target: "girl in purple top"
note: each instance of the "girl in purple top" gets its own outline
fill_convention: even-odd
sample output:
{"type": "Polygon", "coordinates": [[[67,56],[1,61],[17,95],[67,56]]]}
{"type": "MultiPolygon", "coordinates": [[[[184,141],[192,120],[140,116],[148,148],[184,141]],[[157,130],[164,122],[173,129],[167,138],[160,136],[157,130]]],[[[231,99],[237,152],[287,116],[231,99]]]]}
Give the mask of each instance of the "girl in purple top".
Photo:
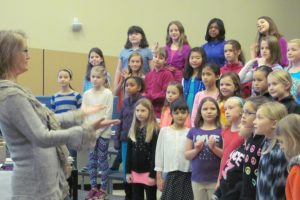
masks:
{"type": "Polygon", "coordinates": [[[287,51],[287,42],[284,37],[280,34],[277,27],[275,23],[270,17],[266,16],[262,16],[258,18],[257,23],[258,34],[257,35],[257,40],[255,44],[251,46],[251,56],[252,60],[253,58],[262,56],[260,51],[260,47],[261,41],[264,37],[269,36],[275,36],[277,39],[280,47],[281,55],[281,61],[279,64],[284,67],[288,66],[287,51]]]}
{"type": "Polygon", "coordinates": [[[195,122],[195,128],[190,129],[187,136],[185,158],[191,160],[192,172],[192,187],[194,195],[194,199],[197,200],[204,199],[209,200],[213,193],[216,186],[219,171],[221,156],[222,158],[222,139],[221,134],[220,111],[217,101],[211,97],[205,97],[201,102],[198,110],[197,115],[195,122]]]}
{"type": "MultiPolygon", "coordinates": [[[[167,52],[168,56],[166,64],[169,65],[169,69],[173,71],[175,79],[176,80],[180,82],[182,79],[182,75],[186,62],[188,59],[188,55],[191,48],[188,42],[187,37],[185,34],[184,28],[181,22],[177,21],[171,21],[168,25],[167,29],[166,44],[165,48],[167,52]]],[[[154,48],[155,49],[159,48],[158,47],[158,42],[154,48]]]]}
{"type": "Polygon", "coordinates": [[[162,107],[163,107],[166,96],[166,92],[169,82],[174,80],[174,78],[173,73],[164,65],[166,65],[166,61],[168,57],[166,50],[162,47],[161,47],[157,49],[157,50],[154,54],[154,69],[145,75],[145,91],[143,95],[144,97],[148,98],[152,102],[157,119],[158,118],[160,118],[161,114],[162,107]]]}

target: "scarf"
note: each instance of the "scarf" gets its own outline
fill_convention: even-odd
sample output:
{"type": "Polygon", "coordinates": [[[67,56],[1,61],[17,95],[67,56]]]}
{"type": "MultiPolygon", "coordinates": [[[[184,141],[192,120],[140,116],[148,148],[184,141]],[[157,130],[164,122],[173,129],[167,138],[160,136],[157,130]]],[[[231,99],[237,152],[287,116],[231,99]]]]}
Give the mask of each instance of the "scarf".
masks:
{"type": "MultiPolygon", "coordinates": [[[[41,120],[42,121],[46,121],[49,130],[57,130],[61,129],[60,124],[55,117],[54,113],[49,109],[41,104],[35,97],[32,93],[24,88],[13,82],[8,80],[0,80],[0,90],[1,91],[0,101],[11,95],[17,95],[15,94],[21,95],[27,99],[30,103],[37,114],[41,120]]],[[[69,155],[69,152],[66,146],[67,145],[62,145],[56,147],[57,154],[61,165],[66,176],[67,179],[70,173],[70,165],[69,165],[67,160],[69,155]]]]}

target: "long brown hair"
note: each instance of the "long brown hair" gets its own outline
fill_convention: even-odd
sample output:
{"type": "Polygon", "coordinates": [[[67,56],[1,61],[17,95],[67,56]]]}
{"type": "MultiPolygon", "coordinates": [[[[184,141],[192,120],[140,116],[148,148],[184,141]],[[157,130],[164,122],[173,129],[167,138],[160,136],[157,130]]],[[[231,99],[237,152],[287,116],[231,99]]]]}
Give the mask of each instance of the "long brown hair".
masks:
{"type": "Polygon", "coordinates": [[[204,104],[204,103],[208,102],[212,102],[215,106],[217,110],[217,115],[215,120],[215,124],[217,128],[221,128],[222,126],[220,120],[221,112],[219,106],[217,102],[214,98],[210,97],[206,97],[202,99],[198,108],[196,118],[194,122],[194,126],[199,128],[203,126],[204,122],[204,120],[201,113],[202,108],[204,104]]]}
{"type": "Polygon", "coordinates": [[[236,54],[238,50],[239,52],[240,50],[240,54],[238,56],[238,61],[239,61],[243,64],[245,64],[245,59],[244,54],[242,50],[241,44],[236,40],[230,39],[232,40],[227,40],[225,43],[225,45],[228,44],[232,45],[232,47],[234,50],[236,54]]]}
{"type": "MultiPolygon", "coordinates": [[[[257,21],[260,19],[262,19],[266,20],[269,24],[269,26],[268,35],[273,36],[274,36],[279,40],[282,36],[279,31],[275,23],[272,18],[271,18],[267,16],[262,16],[258,18],[257,21]]],[[[264,35],[258,31],[257,37],[257,41],[256,39],[258,45],[259,45],[258,49],[259,49],[260,49],[260,46],[261,40],[267,35],[264,35]]],[[[258,50],[257,52],[257,56],[260,56],[260,51],[258,50]]]]}
{"type": "Polygon", "coordinates": [[[268,47],[270,51],[270,60],[269,58],[268,63],[272,64],[277,64],[281,63],[281,51],[280,46],[278,42],[278,39],[274,36],[266,36],[268,37],[264,37],[261,41],[266,41],[268,45],[268,47]]]}
{"type": "Polygon", "coordinates": [[[188,44],[187,36],[185,35],[185,31],[183,26],[181,22],[179,21],[172,21],[168,24],[167,29],[166,44],[169,45],[173,44],[172,43],[172,40],[169,35],[169,29],[171,25],[176,25],[178,29],[180,34],[178,42],[179,44],[179,49],[181,49],[184,44],[188,44]]]}
{"type": "MultiPolygon", "coordinates": [[[[181,83],[177,81],[170,81],[168,84],[167,88],[170,86],[174,86],[178,89],[179,93],[180,96],[178,97],[184,99],[183,92],[183,87],[181,83]]],[[[165,99],[164,105],[162,109],[162,114],[166,109],[167,108],[171,106],[169,102],[168,103],[167,99],[165,99]]]]}
{"type": "MultiPolygon", "coordinates": [[[[232,81],[235,87],[235,90],[233,96],[241,97],[241,84],[240,79],[238,75],[239,74],[237,74],[233,72],[227,72],[223,74],[222,74],[220,78],[220,83],[221,81],[221,79],[228,77],[230,77],[230,78],[232,81]]],[[[219,100],[221,102],[225,100],[225,98],[221,92],[220,91],[219,100]]],[[[220,87],[219,88],[220,90],[220,87]]]]}

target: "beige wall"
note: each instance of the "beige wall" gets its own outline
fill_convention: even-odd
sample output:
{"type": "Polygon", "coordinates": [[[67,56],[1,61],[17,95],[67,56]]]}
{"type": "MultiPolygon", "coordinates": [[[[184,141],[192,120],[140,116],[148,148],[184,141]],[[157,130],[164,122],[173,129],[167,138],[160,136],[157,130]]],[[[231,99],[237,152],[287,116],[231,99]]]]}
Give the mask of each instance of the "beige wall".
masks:
{"type": "Polygon", "coordinates": [[[267,15],[272,17],[276,22],[280,30],[288,39],[300,37],[300,30],[296,22],[300,17],[300,0],[217,0],[213,1],[209,0],[151,0],[153,1],[142,0],[61,0],[46,1],[40,0],[29,0],[25,1],[15,0],[0,0],[0,29],[22,29],[27,32],[30,38],[29,45],[34,48],[56,50],[62,51],[87,53],[91,47],[96,46],[100,47],[106,55],[114,56],[118,55],[125,42],[127,29],[130,25],[137,24],[144,28],[150,45],[157,41],[163,45],[166,33],[166,27],[169,21],[176,19],[180,20],[185,27],[188,38],[192,46],[198,45],[204,43],[204,36],[207,23],[212,17],[219,17],[224,20],[227,32],[226,39],[232,38],[237,39],[241,42],[247,57],[250,43],[254,40],[256,33],[256,19],[262,15],[267,15]],[[83,26],[83,30],[79,33],[74,33],[70,30],[73,17],[78,17],[83,26]]]}
{"type": "Polygon", "coordinates": [[[142,0],[105,0],[74,0],[52,1],[30,0],[25,1],[13,0],[0,0],[0,29],[22,29],[28,34],[31,51],[31,67],[29,72],[20,77],[20,82],[31,88],[36,95],[51,94],[58,90],[56,79],[57,70],[62,67],[69,66],[74,70],[74,85],[76,90],[81,91],[83,77],[87,60],[87,53],[91,47],[100,47],[109,59],[108,69],[113,76],[118,56],[126,40],[126,33],[129,25],[140,25],[146,33],[150,46],[157,41],[163,46],[165,40],[167,24],[172,20],[180,20],[184,26],[191,46],[197,46],[204,43],[204,37],[207,24],[211,18],[216,17],[223,19],[226,29],[226,38],[240,40],[246,57],[249,57],[249,46],[256,38],[256,21],[259,16],[267,15],[273,18],[277,24],[281,32],[287,39],[300,38],[300,29],[296,22],[300,17],[299,9],[300,5],[300,0],[218,0],[214,1],[208,0],[154,0],[150,1],[142,0]],[[76,33],[71,31],[71,25],[74,17],[78,17],[79,21],[83,24],[82,32],[76,33]],[[44,86],[43,83],[43,73],[44,75],[44,86]]]}
{"type": "MultiPolygon", "coordinates": [[[[29,71],[18,77],[18,83],[19,83],[32,91],[36,96],[43,95],[52,95],[60,90],[59,84],[57,82],[57,75],[59,70],[65,68],[70,69],[73,73],[73,79],[71,83],[74,90],[81,92],[82,90],[82,85],[85,74],[87,62],[87,53],[68,52],[40,49],[30,48],[29,50],[31,58],[29,62],[29,71]]],[[[117,62],[117,58],[112,56],[105,56],[106,66],[116,66],[117,62]]],[[[114,67],[108,67],[108,71],[113,77],[115,72],[114,67]]]]}

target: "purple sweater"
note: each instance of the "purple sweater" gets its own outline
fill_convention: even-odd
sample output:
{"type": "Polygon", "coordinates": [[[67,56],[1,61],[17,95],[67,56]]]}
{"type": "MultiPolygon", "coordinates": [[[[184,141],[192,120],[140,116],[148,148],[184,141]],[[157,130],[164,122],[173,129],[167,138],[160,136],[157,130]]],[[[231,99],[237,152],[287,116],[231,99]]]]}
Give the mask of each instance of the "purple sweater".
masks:
{"type": "Polygon", "coordinates": [[[116,130],[115,138],[115,142],[119,142],[119,146],[121,141],[126,141],[128,140],[128,136],[129,130],[130,129],[133,118],[133,116],[135,108],[135,104],[138,100],[142,98],[141,94],[138,91],[138,93],[132,96],[130,96],[126,98],[122,101],[122,105],[119,118],[121,122],[117,127],[116,130]]]}
{"type": "Polygon", "coordinates": [[[287,53],[287,42],[283,36],[278,40],[280,46],[281,52],[281,63],[280,63],[283,67],[288,66],[289,62],[288,64],[287,53]]]}
{"type": "Polygon", "coordinates": [[[178,50],[172,53],[171,46],[172,45],[166,45],[165,47],[168,54],[167,65],[169,65],[173,66],[178,69],[183,70],[185,66],[186,62],[188,59],[188,55],[191,48],[189,45],[190,44],[184,44],[181,50],[178,50]]]}

